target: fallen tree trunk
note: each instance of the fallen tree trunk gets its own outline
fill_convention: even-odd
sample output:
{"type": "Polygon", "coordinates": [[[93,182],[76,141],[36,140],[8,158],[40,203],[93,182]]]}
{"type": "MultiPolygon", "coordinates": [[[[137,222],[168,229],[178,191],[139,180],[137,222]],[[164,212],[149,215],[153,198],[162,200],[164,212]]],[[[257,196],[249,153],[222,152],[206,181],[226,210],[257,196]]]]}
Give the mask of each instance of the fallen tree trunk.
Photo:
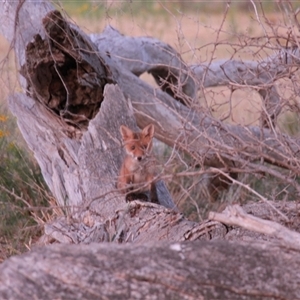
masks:
{"type": "Polygon", "coordinates": [[[92,41],[96,44],[98,48],[107,53],[120,65],[125,69],[139,76],[146,72],[150,73],[154,78],[161,89],[167,92],[176,99],[189,106],[195,104],[195,93],[197,89],[219,86],[228,86],[234,88],[245,86],[255,88],[262,97],[266,109],[262,111],[265,119],[265,122],[269,120],[274,121],[279,114],[282,108],[280,98],[274,83],[282,78],[291,76],[291,68],[295,73],[300,61],[300,53],[298,47],[293,47],[286,49],[283,48],[275,54],[260,61],[222,60],[210,61],[212,62],[188,66],[178,59],[178,55],[171,47],[156,39],[145,37],[132,37],[124,36],[115,29],[109,26],[101,33],[94,33],[90,35],[92,41]],[[156,55],[159,51],[160,55],[156,55]]]}
{"type": "Polygon", "coordinates": [[[209,242],[198,242],[193,243],[147,244],[138,247],[134,245],[118,245],[111,243],[84,245],[55,245],[36,249],[26,254],[9,259],[0,266],[0,299],[131,299],[260,299],[300,299],[298,268],[300,268],[300,254],[279,247],[271,243],[255,243],[250,246],[248,243],[231,243],[219,241],[209,242]]]}

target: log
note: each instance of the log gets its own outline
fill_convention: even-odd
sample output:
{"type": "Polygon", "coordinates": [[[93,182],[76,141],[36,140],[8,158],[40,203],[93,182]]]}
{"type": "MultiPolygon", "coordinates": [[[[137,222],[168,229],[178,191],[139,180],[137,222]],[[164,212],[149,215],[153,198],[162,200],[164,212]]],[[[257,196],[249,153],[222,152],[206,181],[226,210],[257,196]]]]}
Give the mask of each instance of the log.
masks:
{"type": "Polygon", "coordinates": [[[243,243],[215,241],[211,242],[199,241],[186,243],[163,243],[158,244],[148,243],[138,246],[132,244],[120,245],[109,243],[82,245],[54,245],[35,249],[28,253],[8,259],[0,265],[0,299],[7,299],[109,299],[232,299],[300,299],[299,280],[298,271],[300,267],[300,253],[288,250],[273,243],[243,243]]]}
{"type": "MultiPolygon", "coordinates": [[[[282,245],[300,251],[300,234],[294,231],[289,229],[282,225],[277,222],[272,221],[268,220],[264,220],[255,216],[245,213],[243,209],[238,205],[229,206],[221,213],[209,212],[209,219],[223,223],[223,224],[239,226],[239,227],[247,229],[252,232],[262,233],[269,236],[276,237],[282,245]]],[[[289,220],[287,216],[285,220],[289,220]]]]}
{"type": "Polygon", "coordinates": [[[276,123],[276,118],[281,111],[280,97],[274,84],[279,78],[289,77],[293,67],[293,72],[296,72],[295,66],[298,68],[300,60],[300,50],[296,47],[282,48],[274,54],[259,61],[233,60],[215,60],[208,63],[195,64],[188,66],[179,59],[180,55],[171,47],[156,39],[147,37],[130,37],[123,35],[113,27],[107,26],[103,32],[90,34],[91,40],[97,45],[98,49],[108,52],[113,59],[125,69],[138,76],[146,72],[150,73],[154,78],[163,91],[170,91],[175,90],[178,92],[169,93],[173,98],[178,99],[184,104],[191,105],[195,102],[195,93],[197,89],[221,86],[227,86],[235,88],[246,87],[250,87],[255,88],[262,97],[264,101],[265,109],[262,113],[268,115],[263,117],[268,129],[273,127],[268,124],[268,119],[276,123]],[[173,80],[170,79],[172,74],[175,74],[173,80]]]}
{"type": "Polygon", "coordinates": [[[106,53],[120,66],[138,76],[146,72],[152,75],[160,88],[174,98],[184,104],[189,105],[196,100],[197,84],[192,71],[184,62],[181,58],[180,54],[175,51],[171,46],[151,37],[130,37],[122,35],[118,30],[108,25],[101,34],[92,33],[89,38],[94,42],[98,49],[106,53]]]}

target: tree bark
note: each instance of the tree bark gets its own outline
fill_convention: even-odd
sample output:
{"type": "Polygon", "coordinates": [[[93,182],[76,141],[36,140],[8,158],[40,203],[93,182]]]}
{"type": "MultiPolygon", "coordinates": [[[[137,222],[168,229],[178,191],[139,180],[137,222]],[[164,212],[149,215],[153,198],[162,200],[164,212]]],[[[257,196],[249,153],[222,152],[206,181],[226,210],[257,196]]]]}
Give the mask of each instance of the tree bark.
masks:
{"type": "Polygon", "coordinates": [[[298,271],[300,267],[300,254],[277,246],[273,243],[255,243],[251,245],[243,243],[215,241],[211,242],[198,241],[191,243],[173,243],[145,244],[138,247],[131,244],[121,246],[111,243],[84,245],[54,245],[41,248],[37,248],[29,253],[9,259],[0,266],[0,299],[143,299],[238,299],[300,299],[299,280],[298,271]]]}
{"type": "Polygon", "coordinates": [[[195,101],[198,87],[192,71],[183,61],[180,56],[173,48],[159,40],[149,37],[132,37],[124,36],[111,26],[107,26],[101,34],[91,34],[90,37],[93,43],[94,42],[98,49],[108,54],[118,65],[134,74],[138,76],[146,72],[150,73],[154,78],[160,88],[174,98],[184,104],[189,105],[195,101]]]}

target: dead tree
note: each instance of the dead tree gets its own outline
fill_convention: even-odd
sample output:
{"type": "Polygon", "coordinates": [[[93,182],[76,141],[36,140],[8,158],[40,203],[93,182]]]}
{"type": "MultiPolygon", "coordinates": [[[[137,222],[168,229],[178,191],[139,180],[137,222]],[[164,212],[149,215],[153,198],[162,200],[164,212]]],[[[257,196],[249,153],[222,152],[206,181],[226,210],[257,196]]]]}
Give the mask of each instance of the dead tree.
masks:
{"type": "Polygon", "coordinates": [[[300,262],[299,253],[285,251],[273,245],[273,249],[266,248],[258,243],[249,247],[249,243],[230,243],[222,241],[214,241],[209,243],[202,241],[184,243],[135,245],[98,244],[88,245],[54,245],[44,248],[39,248],[26,255],[11,258],[0,266],[1,273],[0,282],[0,294],[3,299],[100,299],[250,299],[299,299],[299,279],[297,272],[300,262]],[[289,276],[283,276],[283,271],[293,260],[293,267],[289,271],[289,276]],[[9,282],[13,279],[13,285],[9,282]]]}
{"type": "MultiPolygon", "coordinates": [[[[45,226],[44,241],[74,244],[85,244],[105,242],[131,243],[123,248],[114,244],[82,246],[75,245],[47,247],[29,253],[20,258],[12,258],[1,266],[0,293],[3,298],[26,298],[28,293],[20,289],[27,280],[33,283],[28,291],[37,298],[69,297],[96,298],[102,293],[102,297],[147,298],[151,291],[161,299],[180,295],[183,299],[216,298],[244,299],[255,298],[300,298],[296,274],[291,283],[284,280],[284,274],[291,271],[287,262],[293,261],[293,267],[299,264],[298,246],[291,241],[287,246],[297,251],[292,256],[287,249],[274,246],[279,236],[272,232],[273,238],[259,246],[239,243],[233,244],[223,242],[186,244],[181,242],[216,238],[225,239],[233,229],[212,219],[199,224],[187,220],[176,208],[162,179],[156,185],[160,205],[141,201],[126,203],[123,195],[118,192],[115,183],[123,156],[118,127],[123,123],[133,128],[153,123],[156,130],[156,138],[189,154],[195,161],[220,171],[222,176],[233,176],[236,164],[246,166],[250,170],[258,170],[276,176],[300,190],[299,184],[294,180],[262,165],[257,166],[257,161],[263,161],[299,173],[299,141],[284,135],[279,135],[269,128],[247,127],[228,125],[194,109],[197,90],[202,85],[226,84],[226,80],[254,84],[270,84],[270,69],[263,64],[231,62],[230,66],[220,62],[212,65],[189,67],[171,47],[160,41],[149,38],[131,38],[123,36],[112,28],[107,28],[102,34],[88,36],[67,20],[47,2],[6,1],[0,9],[1,31],[11,43],[16,53],[21,75],[20,80],[24,93],[14,93],[9,100],[10,108],[17,118],[20,130],[39,163],[44,177],[58,204],[63,208],[66,215],[45,226]],[[153,88],[137,77],[146,71],[152,74],[160,88],[153,88]],[[169,269],[156,267],[142,268],[153,260],[165,266],[174,265],[169,269]],[[100,266],[104,261],[109,263],[110,281],[104,283],[106,271],[100,266]],[[238,278],[223,271],[242,266],[238,278]],[[254,69],[260,69],[261,77],[250,77],[254,69]],[[179,275],[165,281],[161,281],[174,272],[179,275]],[[118,286],[128,291],[113,292],[118,286]],[[117,261],[123,273],[113,266],[117,261]],[[255,276],[250,275],[251,266],[255,269],[255,276]],[[31,261],[40,262],[30,269],[31,261]],[[97,265],[94,274],[86,274],[97,265]],[[275,280],[267,280],[271,271],[275,280]],[[65,278],[73,278],[62,286],[65,278]],[[194,271],[187,271],[191,263],[194,271]],[[262,276],[260,268],[267,268],[262,276]],[[158,241],[166,243],[153,246],[158,241]],[[78,273],[69,266],[76,266],[78,273]],[[83,286],[75,288],[79,281],[83,286]],[[14,290],[10,290],[11,284],[15,284],[14,290]],[[221,259],[224,255],[232,260],[221,259]],[[90,276],[98,279],[91,282],[90,276]],[[26,269],[26,280],[22,272],[26,269]],[[239,282],[243,278],[245,287],[239,282]],[[78,291],[89,290],[89,294],[78,291]],[[236,68],[239,75],[234,77],[236,68]],[[282,255],[278,261],[279,250],[282,255]],[[151,246],[145,246],[150,240],[151,246]]],[[[268,95],[267,116],[272,122],[279,111],[277,92],[273,86],[267,86],[261,94],[268,95]]],[[[288,57],[281,73],[298,63],[298,51],[284,52],[288,57]]],[[[282,213],[276,216],[283,223],[288,217],[282,213]]],[[[274,213],[280,210],[273,204],[274,213]]]]}

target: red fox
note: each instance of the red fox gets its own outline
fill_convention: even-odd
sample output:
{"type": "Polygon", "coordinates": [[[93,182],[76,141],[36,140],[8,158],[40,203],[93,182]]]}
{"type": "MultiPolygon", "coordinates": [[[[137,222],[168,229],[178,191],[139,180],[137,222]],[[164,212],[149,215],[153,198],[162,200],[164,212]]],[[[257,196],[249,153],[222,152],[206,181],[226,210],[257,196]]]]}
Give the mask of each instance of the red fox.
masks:
{"type": "Polygon", "coordinates": [[[153,180],[155,176],[155,162],[150,154],[152,147],[152,141],[154,134],[154,127],[152,123],[144,128],[141,132],[134,132],[127,127],[123,125],[120,126],[120,131],[126,152],[126,156],[121,167],[117,186],[120,191],[127,194],[126,200],[130,201],[133,200],[133,195],[135,195],[139,198],[145,198],[145,193],[149,193],[151,202],[159,203],[158,201],[155,184],[153,180]]]}

